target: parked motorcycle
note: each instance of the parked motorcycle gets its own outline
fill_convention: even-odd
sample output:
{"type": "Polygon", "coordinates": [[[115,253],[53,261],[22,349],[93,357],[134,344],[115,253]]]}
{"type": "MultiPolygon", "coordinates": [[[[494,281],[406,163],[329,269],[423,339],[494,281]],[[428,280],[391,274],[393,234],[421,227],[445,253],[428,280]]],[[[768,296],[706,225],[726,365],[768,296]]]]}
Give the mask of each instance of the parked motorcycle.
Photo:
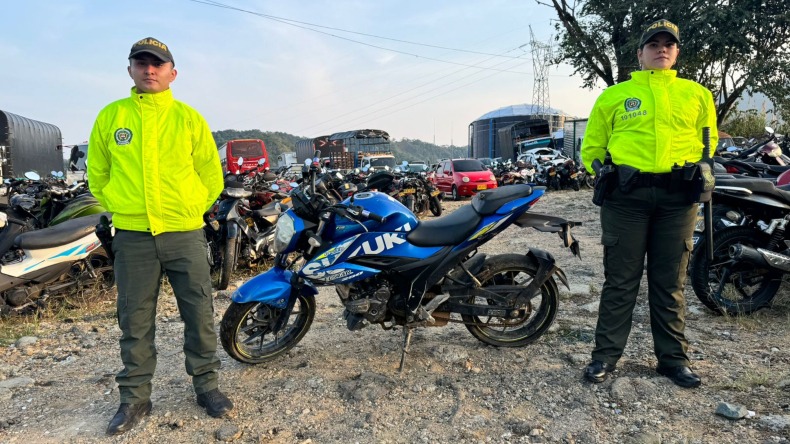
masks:
{"type": "Polygon", "coordinates": [[[341,300],[348,330],[359,330],[367,324],[377,324],[386,329],[401,326],[404,331],[402,369],[413,327],[444,326],[450,322],[462,322],[473,336],[484,343],[505,347],[519,347],[532,343],[548,330],[557,313],[559,298],[556,278],[568,287],[566,276],[549,253],[530,247],[525,254],[506,254],[489,256],[478,252],[479,247],[512,224],[557,233],[574,255],[579,255],[579,245],[571,234],[571,228],[580,224],[560,218],[526,212],[546,191],[541,187],[516,185],[479,192],[469,204],[442,218],[420,221],[400,203],[379,192],[362,192],[334,206],[312,188],[292,192],[293,206],[277,222],[274,247],[277,254],[273,268],[243,284],[234,294],[220,325],[220,336],[223,347],[231,357],[239,361],[253,364],[271,361],[296,345],[308,331],[316,313],[316,285],[334,285],[341,300]]]}
{"type": "Polygon", "coordinates": [[[212,274],[216,277],[214,282],[218,290],[227,289],[232,275],[238,266],[252,267],[274,257],[272,249],[274,238],[274,227],[283,207],[279,200],[286,196],[277,193],[280,188],[276,185],[270,185],[271,195],[266,195],[262,192],[254,192],[248,188],[254,186],[254,180],[249,179],[253,170],[226,177],[225,185],[217,205],[204,215],[204,229],[208,245],[208,256],[212,274]],[[264,204],[258,207],[251,203],[264,204]]]}
{"type": "Polygon", "coordinates": [[[414,173],[406,172],[403,179],[400,182],[400,192],[398,194],[406,208],[420,218],[425,216],[429,210],[435,216],[440,216],[442,212],[441,202],[439,200],[440,191],[431,183],[427,179],[423,173],[414,173]]]}
{"type": "Polygon", "coordinates": [[[788,236],[786,230],[790,215],[790,192],[777,188],[769,181],[754,179],[718,179],[713,195],[714,209],[714,259],[709,262],[705,253],[705,237],[700,237],[691,261],[689,274],[694,292],[703,304],[716,312],[734,314],[748,314],[770,305],[781,283],[783,275],[790,270],[790,252],[786,243],[788,236]]]}
{"type": "MultiPolygon", "coordinates": [[[[14,237],[11,247],[0,255],[0,313],[5,315],[27,313],[44,307],[49,299],[71,293],[80,288],[100,280],[103,285],[111,286],[114,282],[111,262],[95,233],[102,214],[97,214],[66,221],[56,226],[19,234],[14,237]]],[[[18,224],[22,222],[0,217],[0,225],[9,222],[18,224]]]]}

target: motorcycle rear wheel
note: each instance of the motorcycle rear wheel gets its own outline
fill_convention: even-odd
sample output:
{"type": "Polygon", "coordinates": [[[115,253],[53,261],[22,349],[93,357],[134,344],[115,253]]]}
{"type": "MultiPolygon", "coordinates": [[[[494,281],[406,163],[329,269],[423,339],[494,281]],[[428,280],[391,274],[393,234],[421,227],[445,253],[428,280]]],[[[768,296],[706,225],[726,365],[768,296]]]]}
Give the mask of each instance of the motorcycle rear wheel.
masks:
{"type": "Polygon", "coordinates": [[[719,314],[740,315],[750,314],[770,304],[780,287],[783,273],[741,261],[733,262],[730,258],[728,252],[729,247],[738,243],[755,248],[767,246],[770,237],[762,231],[752,228],[739,226],[726,228],[716,231],[714,239],[714,257],[712,263],[708,262],[704,238],[695,250],[689,273],[695,294],[705,306],[719,314]],[[729,275],[722,287],[722,278],[726,271],[729,275]]]}
{"type": "MultiPolygon", "coordinates": [[[[534,342],[548,330],[557,315],[559,299],[559,290],[552,276],[541,286],[541,294],[528,302],[525,317],[518,319],[507,319],[490,317],[484,318],[472,315],[461,315],[466,327],[475,338],[487,344],[503,347],[522,347],[534,342]],[[489,326],[489,324],[508,324],[503,326],[489,326]]],[[[525,287],[531,283],[538,271],[538,263],[526,255],[512,254],[503,254],[487,258],[482,271],[476,276],[483,288],[493,285],[521,285],[525,287]]],[[[470,298],[469,302],[481,305],[494,305],[493,301],[478,296],[470,298]]]]}
{"type": "Polygon", "coordinates": [[[235,268],[238,257],[239,247],[238,238],[234,237],[235,238],[228,238],[222,250],[222,262],[219,275],[219,282],[217,288],[219,290],[225,290],[229,285],[232,274],[235,268]]]}
{"type": "Polygon", "coordinates": [[[220,328],[220,340],[225,351],[234,359],[240,362],[251,364],[259,364],[273,360],[295,346],[304,336],[311,326],[315,313],[315,299],[313,295],[299,295],[287,323],[279,332],[272,332],[271,327],[282,310],[256,301],[240,304],[233,302],[224,313],[220,328]]]}

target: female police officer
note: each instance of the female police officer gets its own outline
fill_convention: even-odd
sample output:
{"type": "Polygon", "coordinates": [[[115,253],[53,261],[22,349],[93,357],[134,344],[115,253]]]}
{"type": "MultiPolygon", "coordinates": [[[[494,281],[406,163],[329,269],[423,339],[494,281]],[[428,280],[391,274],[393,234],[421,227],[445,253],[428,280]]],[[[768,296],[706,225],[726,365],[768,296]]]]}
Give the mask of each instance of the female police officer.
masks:
{"type": "Polygon", "coordinates": [[[690,370],[686,352],[684,283],[697,207],[677,180],[681,174],[670,174],[674,165],[698,162],[702,156],[702,127],[711,127],[712,146],[716,145],[716,114],[711,92],[693,81],[677,78],[673,68],[679,53],[679,30],[675,24],[663,19],[650,24],[642,36],[637,54],[642,70],[632,73],[631,80],[607,88],[597,100],[589,118],[581,153],[586,168],[591,172],[594,159],[603,160],[608,152],[617,172],[616,186],[607,194],[601,209],[602,241],[604,248],[605,280],[602,291],[592,361],[585,369],[585,378],[596,383],[604,381],[622,355],[632,325],[632,317],[647,254],[648,297],[654,349],[658,362],[657,372],[683,387],[700,386],[701,379],[690,370]]]}

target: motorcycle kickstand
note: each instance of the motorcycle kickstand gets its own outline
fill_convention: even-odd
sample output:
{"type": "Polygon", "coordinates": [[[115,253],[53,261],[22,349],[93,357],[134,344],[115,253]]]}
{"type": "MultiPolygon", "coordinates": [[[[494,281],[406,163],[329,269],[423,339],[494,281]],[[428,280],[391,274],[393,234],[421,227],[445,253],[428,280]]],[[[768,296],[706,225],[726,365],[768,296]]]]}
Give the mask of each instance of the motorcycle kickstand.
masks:
{"type": "Polygon", "coordinates": [[[402,352],[399,369],[399,372],[402,373],[405,365],[406,356],[409,352],[409,347],[412,335],[412,328],[404,326],[403,329],[403,335],[402,352]]]}

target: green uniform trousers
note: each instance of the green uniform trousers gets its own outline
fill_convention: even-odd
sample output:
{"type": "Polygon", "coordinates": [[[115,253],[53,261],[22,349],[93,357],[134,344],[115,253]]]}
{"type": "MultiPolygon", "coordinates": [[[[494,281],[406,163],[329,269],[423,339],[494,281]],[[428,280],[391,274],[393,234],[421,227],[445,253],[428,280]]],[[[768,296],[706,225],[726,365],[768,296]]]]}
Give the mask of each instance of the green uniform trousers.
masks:
{"type": "Polygon", "coordinates": [[[217,372],[221,364],[216,354],[217,339],[214,327],[210,271],[207,256],[207,244],[202,230],[167,233],[154,236],[147,232],[117,230],[112,246],[115,255],[114,268],[118,293],[117,306],[118,320],[122,335],[120,341],[121,357],[124,367],[115,377],[119,387],[121,403],[140,403],[150,399],[152,379],[156,365],[155,328],[156,309],[163,273],[167,275],[174,292],[181,317],[184,323],[184,342],[185,364],[187,373],[193,377],[193,386],[196,393],[200,394],[218,387],[217,372]]]}
{"type": "Polygon", "coordinates": [[[604,250],[604,266],[605,280],[602,291],[592,359],[615,365],[622,355],[632,326],[632,317],[647,256],[647,273],[650,320],[655,352],[659,366],[688,366],[687,343],[685,336],[685,307],[684,288],[687,264],[693,247],[692,238],[697,210],[696,204],[688,204],[684,192],[672,193],[661,187],[638,187],[627,194],[615,189],[605,201],[601,209],[602,242],[604,250]]]}

